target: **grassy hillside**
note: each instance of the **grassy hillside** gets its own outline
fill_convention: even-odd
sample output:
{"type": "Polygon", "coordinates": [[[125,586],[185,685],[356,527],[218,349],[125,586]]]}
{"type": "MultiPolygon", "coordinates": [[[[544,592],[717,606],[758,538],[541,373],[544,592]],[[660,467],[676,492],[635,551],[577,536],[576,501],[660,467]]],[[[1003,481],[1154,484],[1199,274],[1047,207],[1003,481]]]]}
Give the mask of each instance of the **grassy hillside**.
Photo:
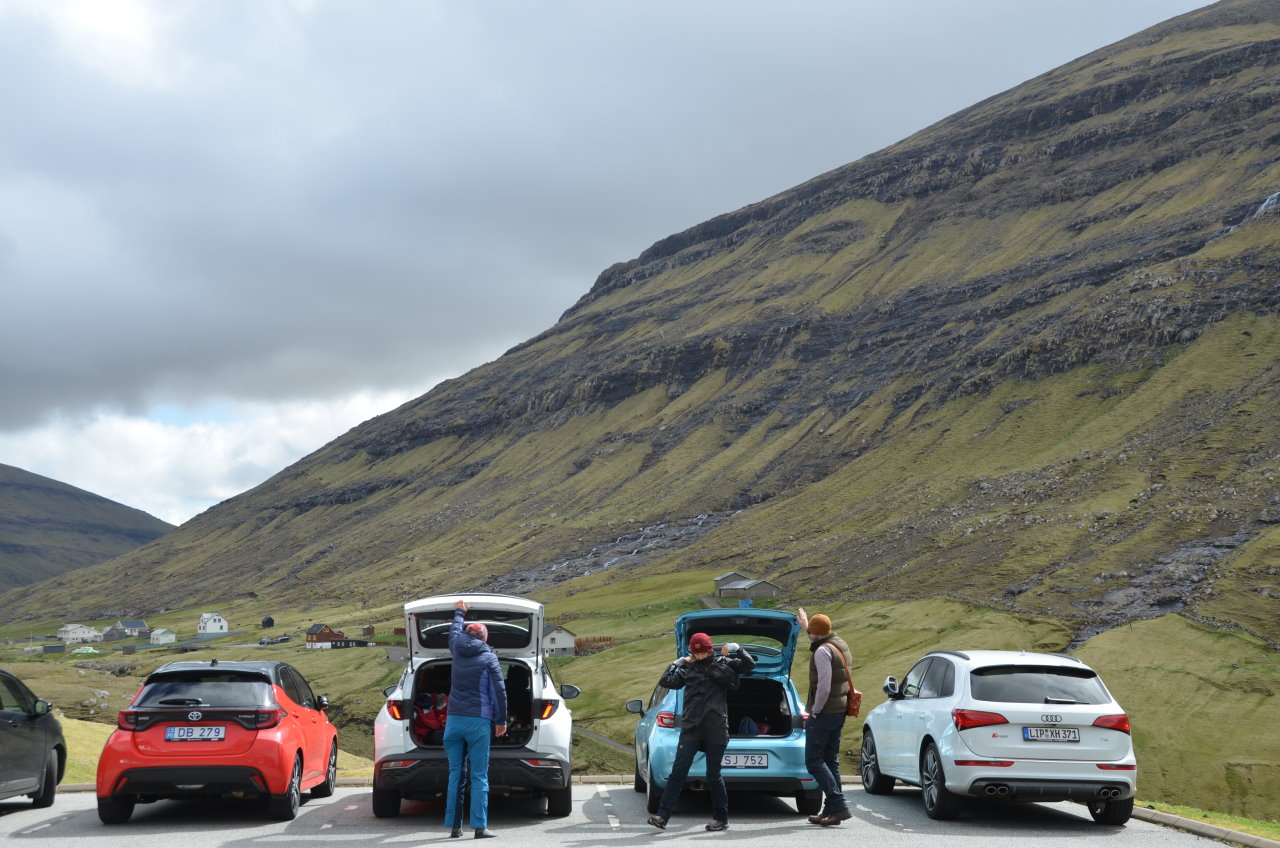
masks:
{"type": "Polygon", "coordinates": [[[0,591],[24,586],[80,568],[102,562],[140,547],[173,529],[171,525],[141,511],[59,482],[8,465],[0,464],[0,591]]]}

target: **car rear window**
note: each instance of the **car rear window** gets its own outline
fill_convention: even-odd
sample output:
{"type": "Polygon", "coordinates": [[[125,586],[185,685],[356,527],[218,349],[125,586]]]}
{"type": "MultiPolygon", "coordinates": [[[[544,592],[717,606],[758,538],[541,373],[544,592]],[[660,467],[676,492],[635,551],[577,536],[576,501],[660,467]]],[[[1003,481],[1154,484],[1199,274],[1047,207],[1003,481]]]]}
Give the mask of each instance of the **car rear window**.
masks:
{"type": "Polygon", "coordinates": [[[1041,704],[1100,704],[1109,702],[1110,698],[1095,672],[1089,669],[1048,666],[1005,665],[976,669],[970,673],[972,697],[977,700],[1008,703],[1041,704]]]}
{"type": "Polygon", "coordinates": [[[260,676],[230,674],[225,672],[211,673],[184,672],[178,675],[155,677],[149,680],[135,701],[134,706],[151,708],[197,706],[206,707],[259,707],[273,705],[272,686],[260,676]]]}
{"type": "MultiPolygon", "coordinates": [[[[532,614],[523,612],[490,610],[474,608],[466,613],[466,622],[478,621],[485,624],[488,631],[488,644],[495,649],[517,649],[529,647],[532,643],[532,614]]],[[[452,623],[454,609],[415,613],[419,643],[426,649],[448,649],[448,634],[452,623]]]]}

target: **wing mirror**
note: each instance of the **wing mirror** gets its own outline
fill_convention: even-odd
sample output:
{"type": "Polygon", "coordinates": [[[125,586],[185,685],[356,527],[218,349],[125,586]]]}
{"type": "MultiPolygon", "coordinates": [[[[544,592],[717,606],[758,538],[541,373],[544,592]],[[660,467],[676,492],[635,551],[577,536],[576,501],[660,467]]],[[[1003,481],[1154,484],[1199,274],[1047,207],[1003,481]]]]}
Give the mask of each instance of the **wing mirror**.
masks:
{"type": "Polygon", "coordinates": [[[639,714],[643,714],[644,710],[644,702],[640,699],[634,699],[626,702],[625,704],[625,708],[628,713],[639,714]]]}
{"type": "Polygon", "coordinates": [[[571,684],[561,684],[559,690],[562,697],[567,700],[578,697],[581,693],[580,688],[571,684]]]}
{"type": "Polygon", "coordinates": [[[36,699],[34,705],[34,715],[39,716],[46,715],[51,711],[52,707],[51,703],[42,699],[36,699]]]}
{"type": "Polygon", "coordinates": [[[317,708],[322,711],[327,709],[329,705],[329,698],[325,695],[321,695],[317,697],[317,708]]]}
{"type": "Polygon", "coordinates": [[[899,690],[898,680],[893,676],[887,676],[885,680],[882,688],[886,695],[892,700],[900,699],[903,697],[899,690]]]}

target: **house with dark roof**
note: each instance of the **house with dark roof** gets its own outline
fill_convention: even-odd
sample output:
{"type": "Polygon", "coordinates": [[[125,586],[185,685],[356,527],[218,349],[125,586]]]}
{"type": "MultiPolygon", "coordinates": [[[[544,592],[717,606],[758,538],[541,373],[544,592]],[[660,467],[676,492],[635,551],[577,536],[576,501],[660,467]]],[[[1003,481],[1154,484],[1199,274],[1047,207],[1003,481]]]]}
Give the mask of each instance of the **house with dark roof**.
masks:
{"type": "Polygon", "coordinates": [[[149,635],[150,629],[144,620],[119,620],[114,626],[124,631],[129,637],[145,637],[149,635]]]}
{"type": "Polygon", "coordinates": [[[315,623],[306,630],[306,647],[310,649],[325,649],[333,647],[332,643],[336,640],[346,639],[344,632],[336,630],[324,623],[315,623]]]}
{"type": "Polygon", "coordinates": [[[754,599],[776,598],[782,596],[782,587],[770,581],[750,578],[735,572],[730,572],[715,579],[715,593],[717,598],[726,599],[754,599]]]}
{"type": "Polygon", "coordinates": [[[565,627],[558,625],[549,625],[544,627],[542,643],[544,656],[576,656],[576,636],[565,627]]]}

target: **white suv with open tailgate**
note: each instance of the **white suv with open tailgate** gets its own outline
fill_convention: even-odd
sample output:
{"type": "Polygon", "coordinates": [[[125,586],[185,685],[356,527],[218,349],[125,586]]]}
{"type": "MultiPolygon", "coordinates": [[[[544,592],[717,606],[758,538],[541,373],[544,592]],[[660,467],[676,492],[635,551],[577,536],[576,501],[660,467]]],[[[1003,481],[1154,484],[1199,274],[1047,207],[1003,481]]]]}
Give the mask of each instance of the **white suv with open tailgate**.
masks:
{"type": "Polygon", "coordinates": [[[556,688],[543,655],[544,612],[542,604],[524,598],[493,594],[462,594],[430,597],[408,603],[403,607],[410,660],[398,683],[386,690],[387,700],[375,719],[375,766],[372,799],[373,813],[380,818],[399,815],[401,799],[425,800],[443,796],[448,787],[448,763],[437,716],[425,716],[420,710],[443,704],[450,689],[451,654],[447,643],[457,599],[468,601],[466,620],[483,622],[488,628],[488,644],[494,649],[503,670],[509,713],[507,734],[492,740],[489,772],[490,796],[531,794],[546,796],[549,815],[566,816],[571,812],[571,712],[563,701],[578,696],[578,688],[567,684],[556,688]]]}
{"type": "Polygon", "coordinates": [[[925,811],[934,820],[956,817],[964,796],[1026,801],[1084,801],[1096,822],[1118,825],[1130,819],[1136,787],[1136,764],[1128,718],[1092,668],[1067,655],[984,650],[966,651],[936,650],[917,662],[901,683],[889,676],[883,687],[890,699],[869,712],[864,722],[860,770],[865,791],[876,795],[892,792],[895,779],[921,787],[925,811]]]}

